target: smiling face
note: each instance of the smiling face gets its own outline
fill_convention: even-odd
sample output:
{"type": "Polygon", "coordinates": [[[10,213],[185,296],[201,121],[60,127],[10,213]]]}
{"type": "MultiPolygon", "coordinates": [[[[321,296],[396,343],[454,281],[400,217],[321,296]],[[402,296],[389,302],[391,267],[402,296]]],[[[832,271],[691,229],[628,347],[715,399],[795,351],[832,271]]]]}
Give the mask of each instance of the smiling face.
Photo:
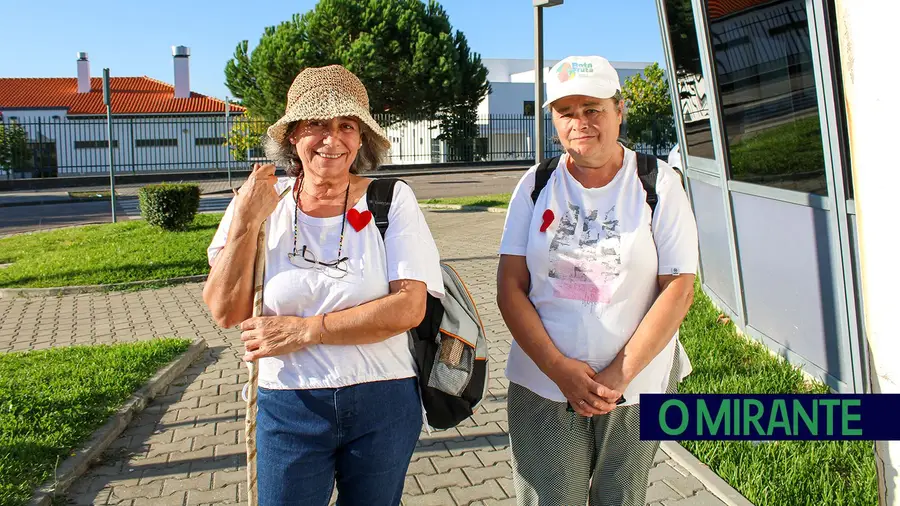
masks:
{"type": "Polygon", "coordinates": [[[361,146],[360,122],[352,117],[338,117],[327,120],[303,120],[297,124],[290,136],[290,142],[295,145],[296,152],[302,163],[304,170],[309,170],[322,178],[333,178],[349,172],[351,165],[355,159],[361,146]]]}
{"type": "Polygon", "coordinates": [[[586,166],[600,166],[617,152],[619,129],[622,119],[622,110],[613,98],[601,99],[579,95],[560,98],[551,104],[552,120],[560,141],[576,164],[586,166]]]}

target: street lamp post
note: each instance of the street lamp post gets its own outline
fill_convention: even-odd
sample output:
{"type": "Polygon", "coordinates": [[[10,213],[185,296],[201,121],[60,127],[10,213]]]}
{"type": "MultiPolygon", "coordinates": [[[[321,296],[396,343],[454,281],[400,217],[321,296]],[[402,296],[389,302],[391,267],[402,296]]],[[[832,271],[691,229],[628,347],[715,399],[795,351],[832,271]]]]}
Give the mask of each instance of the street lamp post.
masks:
{"type": "Polygon", "coordinates": [[[535,44],[534,63],[535,85],[535,103],[534,110],[535,122],[534,135],[535,163],[539,163],[544,158],[543,106],[543,9],[563,4],[563,0],[533,0],[534,14],[534,36],[535,44]]]}

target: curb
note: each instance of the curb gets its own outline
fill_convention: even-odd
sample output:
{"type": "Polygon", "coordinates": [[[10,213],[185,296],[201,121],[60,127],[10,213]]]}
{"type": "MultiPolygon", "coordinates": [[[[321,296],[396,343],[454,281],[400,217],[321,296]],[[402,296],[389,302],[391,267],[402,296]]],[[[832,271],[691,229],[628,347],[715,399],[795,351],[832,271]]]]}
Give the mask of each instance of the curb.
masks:
{"type": "MultiPolygon", "coordinates": [[[[473,166],[469,163],[459,166],[441,164],[434,168],[423,167],[406,169],[393,168],[373,171],[366,173],[366,177],[379,178],[394,177],[398,178],[420,176],[487,173],[500,172],[525,171],[534,164],[516,160],[504,164],[500,162],[492,162],[500,165],[483,165],[473,166]]],[[[110,198],[84,198],[52,199],[42,200],[38,198],[34,201],[1,203],[0,207],[14,207],[32,205],[41,205],[64,204],[82,202],[109,202],[110,198]]],[[[126,185],[153,184],[160,182],[168,181],[167,176],[173,176],[177,173],[163,174],[147,175],[163,177],[151,177],[152,181],[127,183],[118,178],[116,183],[126,185]]],[[[198,184],[209,182],[227,181],[221,173],[216,178],[182,179],[192,174],[176,174],[182,177],[179,182],[198,184]]],[[[233,193],[231,189],[224,189],[202,193],[202,195],[216,195],[233,193]]],[[[116,200],[129,199],[138,199],[137,195],[125,194],[117,194],[116,200]]],[[[233,179],[247,178],[249,171],[233,172],[233,179]]],[[[81,188],[77,186],[59,186],[37,189],[37,191],[55,189],[81,188]]],[[[9,192],[22,191],[15,189],[3,189],[0,180],[0,192],[9,192]]],[[[88,184],[88,187],[102,186],[108,179],[93,184],[88,184]]],[[[283,175],[283,171],[279,170],[278,175],[283,175]]]]}
{"type": "Polygon", "coordinates": [[[208,275],[194,275],[163,279],[129,282],[101,285],[88,285],[61,287],[37,288],[22,288],[0,289],[0,299],[19,297],[45,297],[114,291],[150,285],[155,286],[181,284],[206,281],[208,275]]]}
{"type": "MultiPolygon", "coordinates": [[[[42,200],[33,200],[18,202],[0,202],[0,208],[11,207],[19,207],[37,205],[47,205],[68,204],[92,202],[104,202],[109,203],[111,199],[107,197],[105,198],[82,198],[84,197],[74,198],[57,198],[42,200]]],[[[128,195],[117,195],[116,200],[118,202],[124,200],[135,200],[139,197],[128,195]]]]}
{"type": "Polygon", "coordinates": [[[709,491],[728,506],[755,506],[742,495],[700,461],[692,454],[676,442],[670,441],[662,441],[659,446],[663,451],[700,481],[709,491]]]}
{"type": "Polygon", "coordinates": [[[94,432],[88,442],[69,457],[58,467],[56,477],[45,482],[31,497],[28,506],[49,506],[54,497],[65,492],[72,483],[89,469],[91,463],[105,451],[126,428],[135,415],[143,410],[151,400],[161,392],[207,349],[206,340],[197,337],[182,355],[159,371],[142,387],[102,426],[94,432]]]}
{"type": "Polygon", "coordinates": [[[508,208],[494,207],[474,206],[450,204],[428,204],[420,203],[419,205],[420,209],[433,210],[456,210],[476,212],[506,213],[508,208]]]}

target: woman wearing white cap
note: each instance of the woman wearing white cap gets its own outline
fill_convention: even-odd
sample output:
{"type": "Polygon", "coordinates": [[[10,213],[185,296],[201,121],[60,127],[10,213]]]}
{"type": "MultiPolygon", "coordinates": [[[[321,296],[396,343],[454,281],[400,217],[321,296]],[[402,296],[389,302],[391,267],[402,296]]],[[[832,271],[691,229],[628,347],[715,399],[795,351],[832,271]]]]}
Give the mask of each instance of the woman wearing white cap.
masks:
{"type": "Polygon", "coordinates": [[[547,103],[558,138],[566,152],[554,163],[534,167],[523,176],[513,194],[501,242],[498,275],[498,305],[514,339],[507,364],[509,426],[517,500],[520,505],[634,505],[644,505],[648,474],[659,442],[639,440],[639,394],[667,392],[691,369],[677,341],[677,331],[691,304],[698,257],[696,225],[678,174],[663,162],[638,155],[617,142],[624,113],[618,75],[606,59],[593,57],[567,57],[552,68],[547,80],[547,103]]]}
{"type": "Polygon", "coordinates": [[[217,322],[225,328],[240,324],[246,359],[258,365],[257,465],[259,504],[328,505],[336,481],[339,504],[396,505],[400,503],[405,474],[422,426],[422,411],[406,331],[419,324],[425,312],[426,294],[444,295],[437,248],[411,189],[400,182],[395,187],[389,215],[391,223],[382,242],[365,197],[370,180],[357,174],[376,167],[391,144],[370,114],[367,92],[357,77],[339,65],[302,70],[289,89],[285,115],[267,130],[267,156],[284,167],[289,177],[276,179],[274,165],[257,166],[227,210],[208,251],[211,270],[203,295],[217,322]],[[266,230],[264,316],[251,318],[252,284],[257,232],[265,220],[266,230]]]}

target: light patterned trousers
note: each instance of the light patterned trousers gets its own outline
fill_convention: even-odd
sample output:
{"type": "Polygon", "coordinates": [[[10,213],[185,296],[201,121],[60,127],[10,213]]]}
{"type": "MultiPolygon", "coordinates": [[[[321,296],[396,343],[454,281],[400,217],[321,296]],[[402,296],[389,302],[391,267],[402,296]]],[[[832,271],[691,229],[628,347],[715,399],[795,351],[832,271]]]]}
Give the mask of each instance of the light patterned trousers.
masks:
{"type": "MultiPolygon", "coordinates": [[[[660,441],[642,441],[639,437],[640,404],[621,406],[609,413],[588,418],[566,410],[566,404],[546,399],[515,383],[510,383],[507,401],[514,483],[518,506],[583,506],[589,502],[590,506],[644,506],[649,473],[660,441]]],[[[679,353],[681,344],[677,342],[668,392],[675,393],[680,370],[679,353]]]]}

